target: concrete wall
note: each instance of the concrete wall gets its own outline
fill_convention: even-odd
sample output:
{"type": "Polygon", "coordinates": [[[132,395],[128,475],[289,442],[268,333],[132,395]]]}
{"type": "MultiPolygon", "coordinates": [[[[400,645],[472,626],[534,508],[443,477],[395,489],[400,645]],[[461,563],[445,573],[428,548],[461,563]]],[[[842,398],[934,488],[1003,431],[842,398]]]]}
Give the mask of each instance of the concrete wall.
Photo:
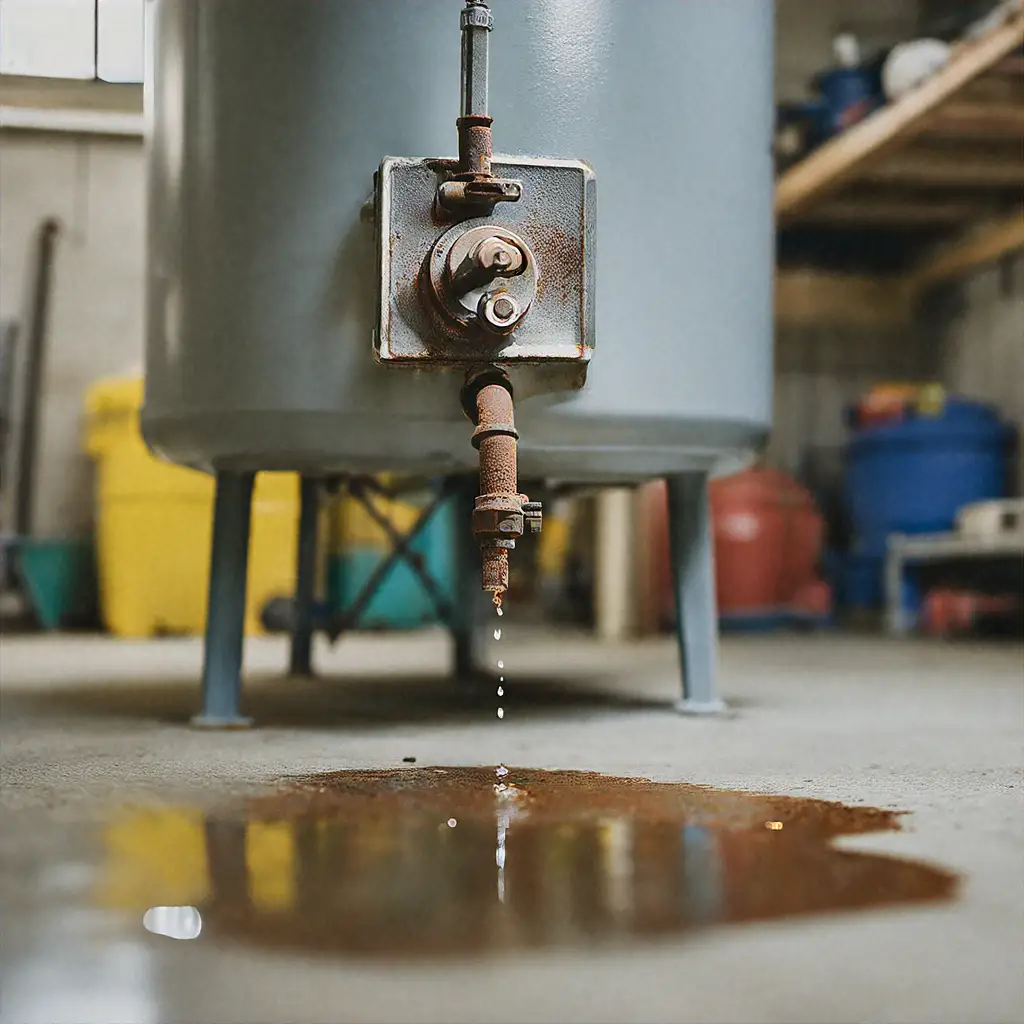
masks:
{"type": "MultiPolygon", "coordinates": [[[[63,226],[57,244],[40,435],[40,455],[36,483],[36,530],[41,536],[78,535],[88,531],[92,518],[91,466],[82,448],[82,412],[85,389],[95,378],[141,370],[143,319],[143,180],[142,147],[140,140],[7,131],[0,138],[0,317],[28,317],[35,236],[42,219],[55,215],[63,226]]],[[[2,522],[9,525],[9,509],[5,506],[2,522]]]]}
{"type": "MultiPolygon", "coordinates": [[[[962,284],[957,292],[949,297],[950,305],[938,310],[931,327],[940,345],[942,379],[950,389],[994,404],[1006,418],[1020,429],[1024,423],[1024,254],[1019,254],[1000,265],[981,271],[962,284]]],[[[1024,481],[1024,452],[1019,452],[1015,484],[1018,494],[1024,481]]]]}

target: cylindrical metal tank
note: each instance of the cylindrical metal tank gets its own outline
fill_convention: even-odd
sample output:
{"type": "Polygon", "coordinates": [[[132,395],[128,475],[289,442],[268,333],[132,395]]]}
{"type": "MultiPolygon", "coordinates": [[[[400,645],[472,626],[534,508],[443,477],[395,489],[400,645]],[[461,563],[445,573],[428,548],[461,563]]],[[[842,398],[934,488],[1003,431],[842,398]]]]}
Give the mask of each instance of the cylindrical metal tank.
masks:
{"type": "MultiPolygon", "coordinates": [[[[372,228],[359,217],[382,156],[454,156],[459,92],[458,0],[158,0],[148,101],[151,135],[147,380],[143,425],[149,444],[177,462],[218,469],[411,470],[445,473],[477,466],[458,396],[463,374],[378,365],[372,350],[376,274],[372,228]]],[[[497,152],[585,159],[598,181],[597,346],[584,391],[517,396],[521,474],[572,480],[626,480],[732,464],[758,446],[769,427],[771,404],[772,171],[770,163],[772,6],[762,0],[495,0],[489,100],[497,152]]]]}

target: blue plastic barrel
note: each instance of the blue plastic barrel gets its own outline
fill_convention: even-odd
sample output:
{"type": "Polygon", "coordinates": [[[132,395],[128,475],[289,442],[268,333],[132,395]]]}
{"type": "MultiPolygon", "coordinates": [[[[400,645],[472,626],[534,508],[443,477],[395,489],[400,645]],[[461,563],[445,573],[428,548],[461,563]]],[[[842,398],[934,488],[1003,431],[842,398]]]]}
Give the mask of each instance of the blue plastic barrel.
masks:
{"type": "Polygon", "coordinates": [[[877,70],[866,68],[840,68],[829,69],[820,73],[815,80],[826,106],[826,116],[827,134],[835,134],[843,131],[864,118],[884,103],[880,77],[877,70]]]}
{"type": "Polygon", "coordinates": [[[1007,450],[1012,433],[991,408],[983,404],[960,399],[950,399],[939,416],[915,416],[899,422],[860,429],[847,448],[846,499],[855,537],[855,551],[862,555],[883,556],[888,534],[896,532],[912,534],[947,531],[953,527],[957,511],[968,503],[1005,496],[1007,450]]]}

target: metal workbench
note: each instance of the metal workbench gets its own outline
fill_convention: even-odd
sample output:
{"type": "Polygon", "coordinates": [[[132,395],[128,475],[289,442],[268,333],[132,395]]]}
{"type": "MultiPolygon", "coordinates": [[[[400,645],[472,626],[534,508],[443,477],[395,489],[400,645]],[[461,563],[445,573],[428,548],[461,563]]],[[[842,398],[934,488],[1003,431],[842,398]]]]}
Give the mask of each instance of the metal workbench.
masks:
{"type": "Polygon", "coordinates": [[[903,598],[904,573],[908,563],[917,564],[958,559],[1024,557],[1024,534],[1018,532],[993,534],[989,536],[975,536],[953,532],[917,535],[891,534],[888,539],[884,580],[887,628],[891,635],[905,635],[914,625],[912,614],[905,608],[903,598]]]}

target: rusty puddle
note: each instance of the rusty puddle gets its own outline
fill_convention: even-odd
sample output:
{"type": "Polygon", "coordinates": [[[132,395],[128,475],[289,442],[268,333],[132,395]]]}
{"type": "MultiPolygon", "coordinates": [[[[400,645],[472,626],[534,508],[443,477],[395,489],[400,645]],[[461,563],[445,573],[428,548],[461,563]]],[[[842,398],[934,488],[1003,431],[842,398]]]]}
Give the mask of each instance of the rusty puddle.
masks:
{"type": "Polygon", "coordinates": [[[201,916],[203,933],[271,947],[351,954],[440,957],[553,946],[589,946],[655,939],[707,926],[949,899],[955,892],[956,876],[932,866],[883,855],[837,849],[830,840],[838,836],[898,829],[899,814],[878,809],[566,771],[420,766],[380,771],[348,771],[296,780],[233,811],[208,816],[163,810],[120,822],[109,831],[106,900],[141,907],[190,903],[201,916]]]}

